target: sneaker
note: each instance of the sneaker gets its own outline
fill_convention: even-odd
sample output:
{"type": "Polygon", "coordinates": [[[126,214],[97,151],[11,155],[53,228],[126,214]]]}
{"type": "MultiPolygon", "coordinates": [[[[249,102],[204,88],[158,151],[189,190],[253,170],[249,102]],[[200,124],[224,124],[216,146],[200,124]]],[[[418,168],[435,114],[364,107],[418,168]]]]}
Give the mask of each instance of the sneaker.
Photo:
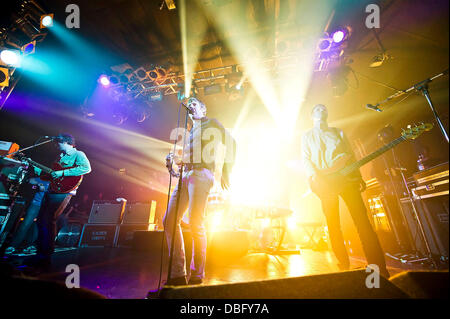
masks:
{"type": "Polygon", "coordinates": [[[4,253],[5,255],[9,255],[14,253],[16,250],[14,247],[11,246],[7,248],[6,249],[4,253]]]}

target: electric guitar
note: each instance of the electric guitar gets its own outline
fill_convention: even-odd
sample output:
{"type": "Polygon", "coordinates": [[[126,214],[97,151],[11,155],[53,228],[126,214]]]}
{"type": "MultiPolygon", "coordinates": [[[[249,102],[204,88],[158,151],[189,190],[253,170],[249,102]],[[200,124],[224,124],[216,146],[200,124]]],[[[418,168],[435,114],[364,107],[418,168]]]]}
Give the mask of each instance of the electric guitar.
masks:
{"type": "Polygon", "coordinates": [[[320,197],[323,194],[336,193],[345,185],[346,179],[349,176],[362,166],[371,161],[402,142],[406,140],[414,140],[424,132],[432,129],[433,125],[429,123],[423,123],[419,125],[409,126],[406,130],[402,130],[402,133],[400,137],[387,144],[365,157],[353,163],[348,164],[348,158],[342,158],[336,162],[334,166],[328,169],[319,171],[315,179],[310,181],[310,187],[313,192],[320,197]]]}
{"type": "Polygon", "coordinates": [[[51,168],[49,168],[30,159],[31,158],[22,157],[21,160],[29,164],[42,170],[40,177],[42,180],[50,182],[49,188],[52,192],[59,193],[69,193],[78,187],[82,183],[83,176],[64,176],[57,178],[52,178],[51,173],[55,171],[59,171],[69,169],[74,167],[63,167],[58,163],[53,163],[51,168]]]}

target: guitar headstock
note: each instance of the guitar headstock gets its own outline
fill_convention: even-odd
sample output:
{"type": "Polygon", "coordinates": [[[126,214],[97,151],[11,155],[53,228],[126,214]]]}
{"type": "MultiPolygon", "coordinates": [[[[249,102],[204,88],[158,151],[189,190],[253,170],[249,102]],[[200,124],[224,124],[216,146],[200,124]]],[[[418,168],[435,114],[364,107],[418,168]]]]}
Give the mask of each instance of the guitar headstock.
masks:
{"type": "Polygon", "coordinates": [[[423,132],[429,131],[433,128],[433,124],[429,123],[419,123],[421,124],[408,125],[408,127],[407,128],[402,130],[402,136],[406,138],[407,139],[413,140],[420,136],[423,132]]]}

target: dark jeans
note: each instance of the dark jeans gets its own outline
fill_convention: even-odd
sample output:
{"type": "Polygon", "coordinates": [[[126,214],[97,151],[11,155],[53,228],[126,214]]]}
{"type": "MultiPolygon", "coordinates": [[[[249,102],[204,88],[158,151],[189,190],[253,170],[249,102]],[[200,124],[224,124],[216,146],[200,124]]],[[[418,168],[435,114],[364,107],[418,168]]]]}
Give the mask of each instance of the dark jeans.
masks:
{"type": "Polygon", "coordinates": [[[39,258],[49,259],[54,250],[56,231],[56,221],[58,217],[63,211],[69,202],[72,196],[71,194],[65,194],[47,193],[43,201],[37,220],[38,229],[37,250],[37,254],[39,258]]]}
{"type": "Polygon", "coordinates": [[[377,236],[370,223],[363,200],[357,186],[353,185],[347,185],[337,194],[324,195],[320,197],[322,204],[323,211],[326,217],[331,244],[333,251],[343,268],[348,268],[350,264],[348,254],[345,246],[340,224],[339,203],[338,195],[344,200],[352,217],[362,243],[363,248],[368,264],[374,264],[378,266],[382,275],[387,273],[383,250],[382,249],[377,236]]]}
{"type": "Polygon", "coordinates": [[[11,246],[17,249],[23,243],[25,238],[28,234],[33,226],[36,227],[32,224],[34,224],[34,220],[38,215],[41,206],[40,205],[30,204],[26,212],[26,214],[23,221],[21,222],[19,227],[14,235],[14,236],[10,245],[11,246]]]}
{"type": "Polygon", "coordinates": [[[20,224],[17,230],[14,235],[10,245],[11,246],[17,249],[24,241],[27,235],[32,230],[31,228],[36,226],[34,223],[34,219],[38,217],[39,211],[43,202],[45,195],[46,191],[38,191],[34,196],[26,212],[24,219],[20,224]]]}

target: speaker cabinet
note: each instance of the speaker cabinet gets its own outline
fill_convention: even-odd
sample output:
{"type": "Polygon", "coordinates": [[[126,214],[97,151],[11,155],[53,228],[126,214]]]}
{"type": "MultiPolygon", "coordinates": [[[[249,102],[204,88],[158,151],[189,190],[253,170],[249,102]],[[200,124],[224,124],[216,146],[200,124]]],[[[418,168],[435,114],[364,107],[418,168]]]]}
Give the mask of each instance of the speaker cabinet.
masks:
{"type": "Polygon", "coordinates": [[[129,224],[125,225],[121,225],[119,226],[119,230],[117,242],[117,246],[132,246],[133,238],[136,231],[146,231],[154,225],[152,224],[129,224]]]}
{"type": "Polygon", "coordinates": [[[155,215],[157,203],[155,200],[150,203],[139,203],[141,202],[133,203],[127,203],[123,219],[123,224],[150,224],[155,222],[155,215]]]}
{"type": "Polygon", "coordinates": [[[113,247],[116,245],[118,226],[109,224],[86,224],[83,228],[79,245],[81,247],[113,247]]]}
{"type": "Polygon", "coordinates": [[[125,201],[119,203],[115,201],[94,201],[91,210],[88,222],[88,224],[119,224],[122,220],[123,215],[125,208],[126,203],[125,201]]]}

